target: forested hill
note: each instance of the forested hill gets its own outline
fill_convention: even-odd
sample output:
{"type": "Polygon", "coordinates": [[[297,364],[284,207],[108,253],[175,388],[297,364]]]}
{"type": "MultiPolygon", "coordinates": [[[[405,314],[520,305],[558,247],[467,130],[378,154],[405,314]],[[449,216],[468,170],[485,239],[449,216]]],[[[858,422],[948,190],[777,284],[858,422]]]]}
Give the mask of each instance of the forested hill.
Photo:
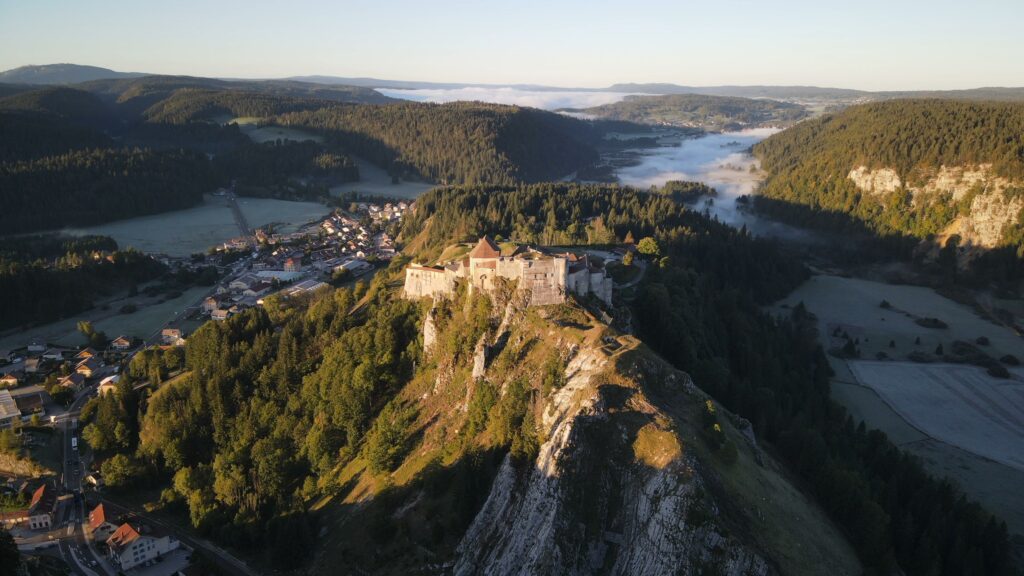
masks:
{"type": "Polygon", "coordinates": [[[961,245],[989,249],[1005,246],[1020,247],[1024,241],[1021,211],[1024,206],[1024,103],[935,100],[896,100],[851,107],[839,113],[804,122],[759,143],[753,149],[768,174],[758,205],[780,217],[821,226],[865,225],[883,235],[904,235],[922,239],[935,236],[941,242],[952,239],[961,245]]]}
{"type": "Polygon", "coordinates": [[[453,573],[511,573],[526,560],[530,574],[591,573],[587,556],[557,551],[604,549],[611,534],[619,553],[606,555],[612,573],[716,572],[774,574],[1012,574],[1006,528],[947,483],[931,478],[879,433],[864,430],[829,399],[828,365],[802,306],[782,320],[763,313],[758,303],[785,292],[807,276],[802,266],[768,243],[688,209],[670,195],[609,186],[546,183],[450,187],[423,195],[401,235],[419,258],[428,258],[449,243],[488,233],[518,240],[604,246],[634,236],[642,239],[646,271],[631,299],[618,294],[616,315],[629,316],[636,335],[624,334],[600,320],[593,301],[525,308],[511,291],[460,293],[436,303],[399,298],[404,256],[363,285],[283,300],[275,298],[224,322],[209,322],[190,336],[184,354],[150,351],[135,356],[114,393],[93,400],[82,410],[82,437],[97,453],[109,491],[161,494],[153,506],[185,514],[199,534],[249,551],[264,564],[315,574],[405,574],[427,564],[455,566],[453,573]],[[760,450],[740,430],[755,434],[760,450]]]}
{"type": "Polygon", "coordinates": [[[597,154],[591,144],[595,138],[593,130],[587,123],[556,114],[533,109],[491,104],[457,102],[445,104],[408,103],[384,105],[333,106],[311,111],[285,114],[274,119],[277,123],[321,131],[346,149],[398,174],[408,174],[439,183],[491,183],[502,184],[560,178],[596,160],[597,154]]]}
{"type": "Polygon", "coordinates": [[[644,124],[697,127],[712,131],[721,131],[770,126],[788,126],[806,117],[806,111],[801,105],[773,100],[693,94],[673,94],[657,96],[647,96],[631,95],[618,102],[577,110],[594,118],[632,122],[644,124]]]}

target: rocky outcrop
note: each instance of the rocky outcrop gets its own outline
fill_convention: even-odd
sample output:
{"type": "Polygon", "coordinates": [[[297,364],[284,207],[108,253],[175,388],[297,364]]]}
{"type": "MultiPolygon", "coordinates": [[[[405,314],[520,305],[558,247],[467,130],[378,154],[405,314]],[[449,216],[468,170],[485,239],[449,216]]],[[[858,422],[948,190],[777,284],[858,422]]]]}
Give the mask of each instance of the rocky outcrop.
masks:
{"type": "Polygon", "coordinates": [[[850,171],[847,177],[854,182],[859,189],[870,194],[881,195],[893,192],[902,187],[902,181],[896,171],[888,168],[884,168],[871,170],[864,166],[860,166],[850,171]]]}
{"type": "Polygon", "coordinates": [[[964,166],[942,166],[935,170],[914,175],[913,182],[902,180],[895,170],[890,168],[869,169],[863,165],[851,170],[847,176],[860,190],[871,196],[882,196],[900,190],[910,192],[914,206],[933,200],[945,202],[958,202],[969,200],[966,211],[962,210],[942,236],[941,241],[953,234],[959,234],[962,246],[986,248],[996,247],[1002,243],[1007,225],[1016,221],[1024,205],[1024,200],[1019,196],[1007,198],[1006,190],[1016,187],[1024,187],[1024,183],[1016,183],[994,173],[990,164],[964,166]]]}
{"type": "Polygon", "coordinates": [[[432,308],[425,316],[422,331],[423,349],[425,353],[431,352],[436,342],[437,334],[437,329],[435,317],[436,308],[432,308]]]}
{"type": "Polygon", "coordinates": [[[964,218],[960,225],[960,236],[968,242],[987,248],[998,245],[1003,238],[1006,225],[1015,221],[1024,207],[1024,199],[1020,196],[1007,200],[1001,192],[977,195],[972,201],[969,218],[964,218]]]}
{"type": "Polygon", "coordinates": [[[485,333],[480,338],[475,347],[473,358],[472,378],[474,381],[484,378],[486,371],[486,365],[488,353],[487,337],[485,333]]]}
{"type": "Polygon", "coordinates": [[[728,535],[716,523],[717,509],[706,488],[696,461],[680,452],[662,467],[646,465],[631,458],[615,458],[630,451],[629,430],[636,418],[653,419],[655,414],[640,414],[636,410],[654,410],[647,402],[634,401],[628,411],[624,403],[635,391],[599,385],[610,360],[600,348],[588,346],[575,350],[565,369],[565,385],[550,396],[539,423],[544,441],[535,460],[525,471],[507,456],[492,486],[489,497],[457,547],[454,575],[486,574],[501,575],[608,574],[667,575],[711,571],[732,575],[765,575],[775,572],[757,552],[728,535]]]}

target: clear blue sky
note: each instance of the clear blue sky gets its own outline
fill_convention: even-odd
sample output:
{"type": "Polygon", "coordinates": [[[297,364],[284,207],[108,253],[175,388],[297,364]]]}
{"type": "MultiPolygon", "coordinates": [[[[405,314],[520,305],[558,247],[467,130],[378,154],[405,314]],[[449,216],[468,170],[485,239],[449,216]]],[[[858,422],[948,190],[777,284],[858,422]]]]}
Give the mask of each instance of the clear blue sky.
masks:
{"type": "Polygon", "coordinates": [[[774,0],[650,0],[608,1],[378,0],[346,1],[180,0],[161,2],[148,0],[0,0],[0,70],[27,64],[66,62],[97,65],[117,70],[227,77],[276,77],[311,74],[461,82],[524,83],[595,87],[617,82],[668,82],[693,85],[732,84],[808,84],[869,89],[926,89],[1024,85],[1024,0],[774,0]]]}

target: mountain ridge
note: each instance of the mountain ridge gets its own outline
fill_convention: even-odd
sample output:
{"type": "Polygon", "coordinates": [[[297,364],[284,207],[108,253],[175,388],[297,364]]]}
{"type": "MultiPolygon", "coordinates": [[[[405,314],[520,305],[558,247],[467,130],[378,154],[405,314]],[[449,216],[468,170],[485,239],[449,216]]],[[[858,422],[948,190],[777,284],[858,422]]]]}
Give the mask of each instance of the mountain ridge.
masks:
{"type": "MultiPolygon", "coordinates": [[[[529,91],[557,91],[638,93],[653,95],[685,94],[790,100],[803,99],[846,101],[860,99],[931,98],[1014,100],[1024,100],[1024,87],[981,87],[969,89],[903,90],[872,91],[849,88],[808,85],[732,85],[698,86],[664,83],[620,82],[604,87],[572,87],[527,83],[447,82],[418,81],[312,74],[270,78],[245,79],[237,78],[215,78],[225,82],[259,82],[294,81],[328,86],[339,85],[376,89],[416,90],[421,89],[508,88],[529,91]]],[[[51,64],[47,65],[28,65],[0,72],[0,83],[19,84],[65,84],[93,80],[136,78],[146,76],[163,76],[159,74],[115,71],[107,68],[72,64],[51,64]]]]}

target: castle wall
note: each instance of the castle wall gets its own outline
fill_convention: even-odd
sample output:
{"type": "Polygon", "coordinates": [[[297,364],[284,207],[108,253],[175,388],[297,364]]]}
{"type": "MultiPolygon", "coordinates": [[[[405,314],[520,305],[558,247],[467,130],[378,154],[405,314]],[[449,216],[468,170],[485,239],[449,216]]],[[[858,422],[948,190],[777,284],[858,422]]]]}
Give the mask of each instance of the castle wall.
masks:
{"type": "Polygon", "coordinates": [[[429,296],[443,295],[453,293],[455,289],[455,275],[446,270],[440,271],[414,266],[406,267],[406,276],[404,288],[405,297],[413,299],[429,296]]]}
{"type": "Polygon", "coordinates": [[[522,274],[519,285],[521,289],[529,289],[531,293],[530,305],[541,305],[561,303],[565,301],[566,260],[562,258],[551,258],[540,260],[522,260],[522,274]]]}
{"type": "Polygon", "coordinates": [[[518,288],[530,290],[530,306],[564,303],[567,293],[573,293],[583,297],[592,294],[608,305],[612,305],[613,281],[603,270],[593,271],[585,268],[569,275],[567,258],[559,256],[540,256],[534,253],[532,258],[528,256],[487,258],[470,258],[467,265],[462,262],[454,263],[442,270],[413,265],[406,269],[405,297],[413,298],[451,294],[455,291],[457,278],[468,278],[470,290],[492,291],[497,288],[496,278],[505,278],[517,283],[518,288]]]}

